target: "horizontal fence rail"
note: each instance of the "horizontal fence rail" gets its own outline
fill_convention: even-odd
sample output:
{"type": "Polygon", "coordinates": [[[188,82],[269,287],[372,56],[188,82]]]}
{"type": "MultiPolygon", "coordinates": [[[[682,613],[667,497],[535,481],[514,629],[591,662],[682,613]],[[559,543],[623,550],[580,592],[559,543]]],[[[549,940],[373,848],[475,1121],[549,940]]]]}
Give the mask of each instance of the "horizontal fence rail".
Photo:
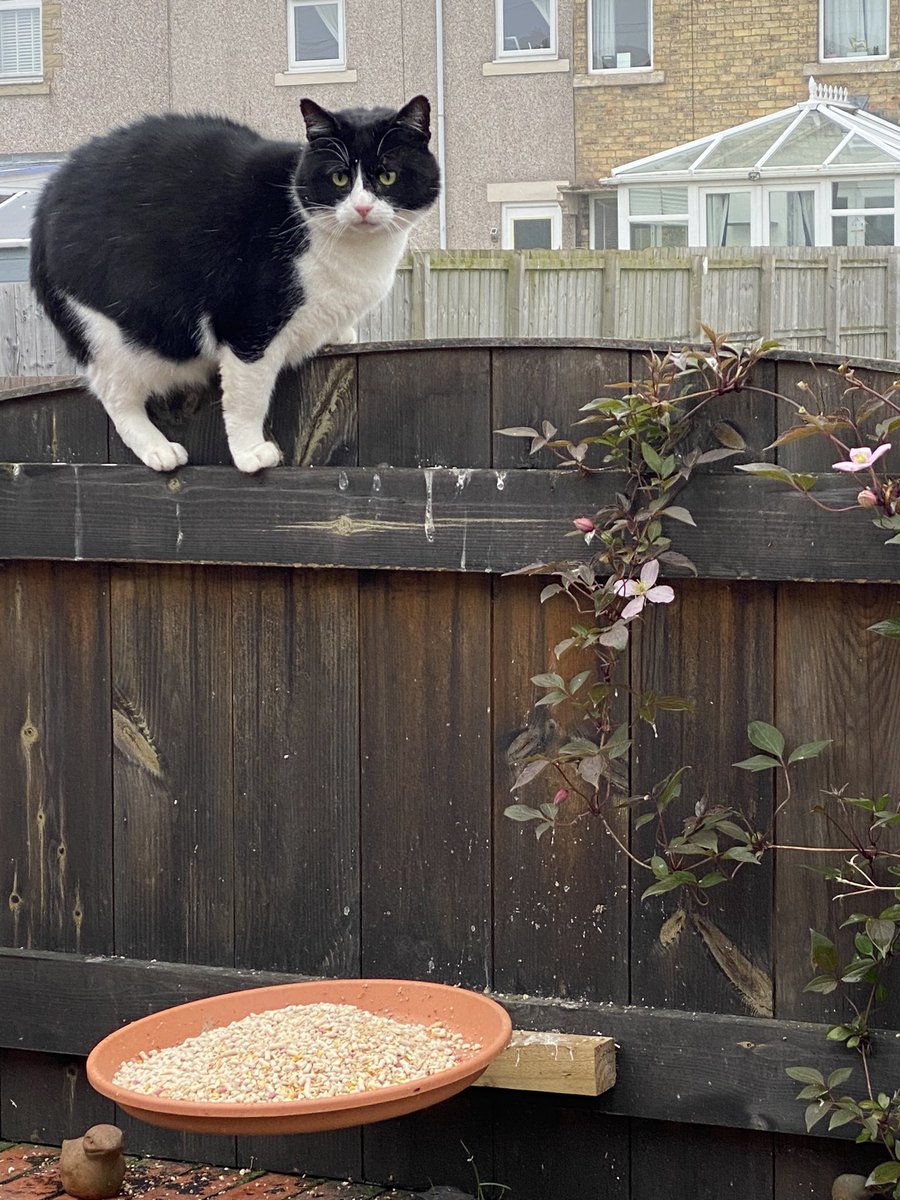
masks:
{"type": "MultiPolygon", "coordinates": [[[[362,342],[432,339],[518,337],[689,339],[698,337],[700,322],[744,340],[771,336],[790,349],[900,359],[900,248],[887,247],[759,249],[738,247],[702,249],[663,248],[650,251],[415,251],[401,265],[391,295],[359,324],[359,337],[362,342]]],[[[36,376],[71,373],[76,367],[55,330],[38,307],[28,284],[0,284],[0,376],[36,376]]]]}

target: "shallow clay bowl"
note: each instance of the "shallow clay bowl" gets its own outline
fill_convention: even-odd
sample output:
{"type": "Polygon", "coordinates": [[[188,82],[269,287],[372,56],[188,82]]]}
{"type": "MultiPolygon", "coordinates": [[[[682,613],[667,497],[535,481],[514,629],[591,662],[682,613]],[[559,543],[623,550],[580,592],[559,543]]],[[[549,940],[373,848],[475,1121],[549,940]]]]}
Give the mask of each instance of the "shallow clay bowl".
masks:
{"type": "Polygon", "coordinates": [[[402,1115],[440,1102],[472,1084],[508,1043],[512,1024],[506,1010],[485,995],[453,987],[425,982],[374,979],[370,980],[329,980],[295,983],[235,992],[181,1005],[138,1020],[110,1034],[93,1049],[87,1061],[87,1076],[94,1089],[113,1100],[128,1114],[147,1123],[187,1131],[230,1134],[274,1134],[321,1131],[371,1123],[402,1115]],[[318,1099],[249,1104],[230,1102],[204,1103],[172,1100],[142,1095],[115,1085],[112,1078],[122,1063],[152,1050],[177,1044],[208,1029],[223,1026],[248,1015],[292,1005],[318,1003],[344,1003],[404,1022],[428,1025],[438,1022],[482,1048],[450,1069],[401,1084],[354,1094],[318,1099]]]}

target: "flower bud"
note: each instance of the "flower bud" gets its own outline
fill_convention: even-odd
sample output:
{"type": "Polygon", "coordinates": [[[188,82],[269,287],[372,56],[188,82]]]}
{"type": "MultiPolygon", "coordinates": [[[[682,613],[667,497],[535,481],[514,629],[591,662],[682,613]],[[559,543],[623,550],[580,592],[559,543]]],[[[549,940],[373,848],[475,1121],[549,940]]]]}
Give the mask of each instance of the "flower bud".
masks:
{"type": "Polygon", "coordinates": [[[865,508],[869,508],[876,507],[879,502],[879,498],[871,488],[865,488],[858,493],[857,497],[857,501],[859,505],[865,508]]]}
{"type": "Polygon", "coordinates": [[[574,519],[573,523],[578,530],[583,533],[588,533],[593,532],[595,528],[593,520],[588,517],[579,517],[574,519]]]}
{"type": "Polygon", "coordinates": [[[556,806],[560,805],[569,797],[569,789],[562,787],[554,795],[552,803],[556,806]]]}

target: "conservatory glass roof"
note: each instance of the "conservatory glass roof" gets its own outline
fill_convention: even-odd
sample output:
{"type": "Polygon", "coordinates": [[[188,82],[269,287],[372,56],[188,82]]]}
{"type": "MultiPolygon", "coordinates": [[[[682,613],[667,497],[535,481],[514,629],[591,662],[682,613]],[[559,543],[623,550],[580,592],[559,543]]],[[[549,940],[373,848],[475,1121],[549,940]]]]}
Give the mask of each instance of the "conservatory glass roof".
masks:
{"type": "Polygon", "coordinates": [[[612,169],[613,181],[638,178],[672,177],[685,180],[752,172],[777,174],[829,172],[837,168],[863,173],[868,166],[884,172],[885,166],[900,168],[900,127],[850,103],[845,89],[821,85],[810,79],[808,99],[794,106],[612,169]]]}

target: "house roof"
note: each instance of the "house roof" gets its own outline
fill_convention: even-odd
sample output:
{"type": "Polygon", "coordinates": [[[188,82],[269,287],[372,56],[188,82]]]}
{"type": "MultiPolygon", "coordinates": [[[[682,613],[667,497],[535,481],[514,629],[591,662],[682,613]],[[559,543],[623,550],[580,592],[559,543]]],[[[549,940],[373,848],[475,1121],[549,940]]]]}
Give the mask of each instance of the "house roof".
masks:
{"type": "Polygon", "coordinates": [[[615,167],[608,184],[633,181],[696,181],[734,177],[751,178],[846,173],[867,174],[900,171],[900,127],[869,112],[849,100],[847,90],[819,84],[810,77],[808,99],[792,106],[677,147],[615,167]]]}

